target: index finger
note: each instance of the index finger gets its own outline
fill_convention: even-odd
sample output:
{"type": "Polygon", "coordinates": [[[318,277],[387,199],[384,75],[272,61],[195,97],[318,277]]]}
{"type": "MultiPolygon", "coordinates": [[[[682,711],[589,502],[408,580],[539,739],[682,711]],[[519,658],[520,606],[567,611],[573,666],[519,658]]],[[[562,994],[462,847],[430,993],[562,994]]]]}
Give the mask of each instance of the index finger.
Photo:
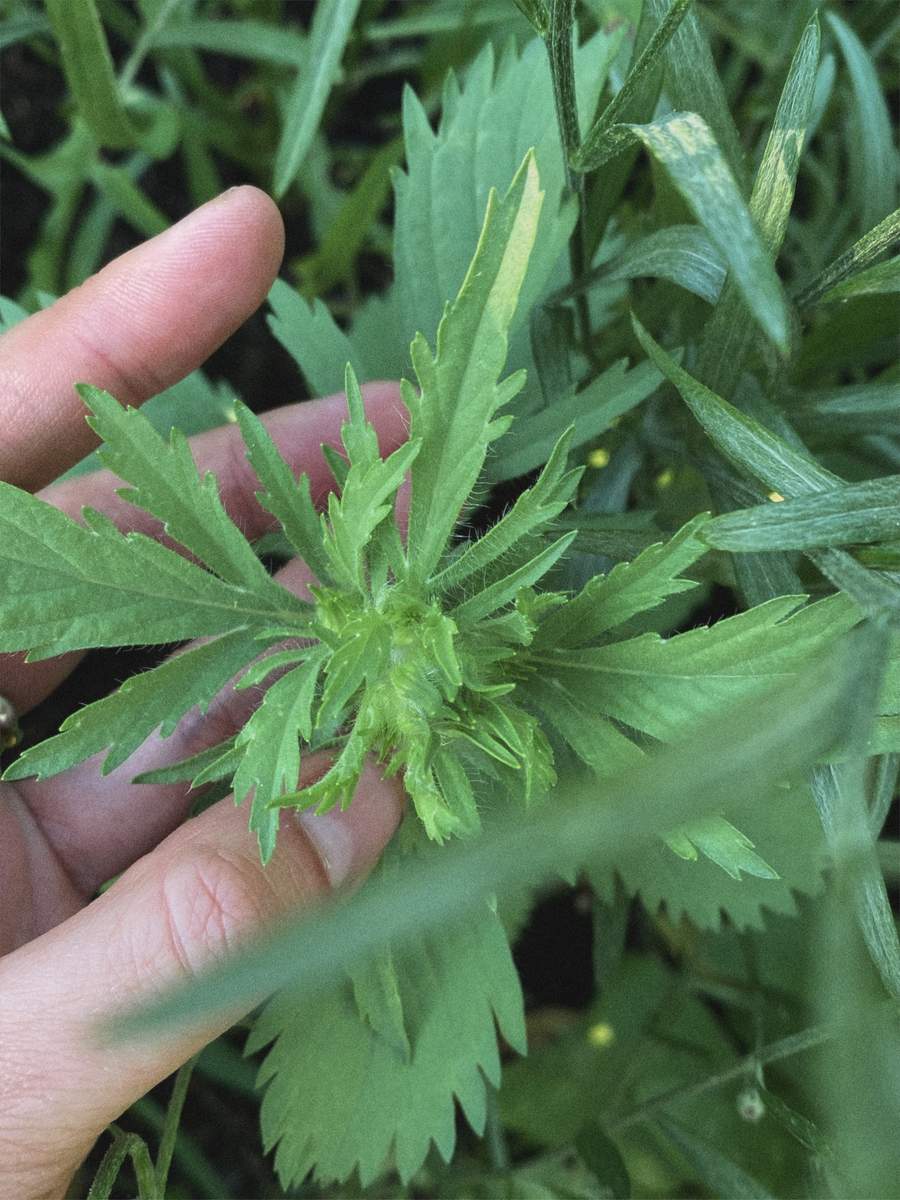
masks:
{"type": "Polygon", "coordinates": [[[84,421],[84,407],[72,385],[85,381],[112,392],[124,403],[135,405],[166,389],[201,364],[261,303],[277,272],[283,252],[283,228],[277,208],[268,196],[251,186],[229,190],[159,235],[121,256],[49,308],[29,317],[0,338],[0,479],[32,491],[46,485],[94,448],[97,440],[84,421]]]}

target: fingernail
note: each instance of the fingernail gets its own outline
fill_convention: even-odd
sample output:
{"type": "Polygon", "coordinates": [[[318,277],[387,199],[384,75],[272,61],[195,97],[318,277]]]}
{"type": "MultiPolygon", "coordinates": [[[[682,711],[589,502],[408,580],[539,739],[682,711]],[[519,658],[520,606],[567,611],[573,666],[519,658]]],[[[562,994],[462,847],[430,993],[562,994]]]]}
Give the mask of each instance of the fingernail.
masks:
{"type": "Polygon", "coordinates": [[[369,760],[364,767],[354,798],[346,809],[334,808],[324,813],[307,810],[297,814],[297,818],[319,857],[329,882],[336,888],[353,879],[364,877],[375,864],[398,826],[403,810],[403,792],[396,779],[384,780],[376,763],[369,760]]]}
{"type": "Polygon", "coordinates": [[[337,889],[351,876],[356,858],[355,843],[349,809],[345,811],[336,808],[324,813],[317,813],[313,810],[298,812],[297,817],[320,861],[331,886],[337,889]]]}

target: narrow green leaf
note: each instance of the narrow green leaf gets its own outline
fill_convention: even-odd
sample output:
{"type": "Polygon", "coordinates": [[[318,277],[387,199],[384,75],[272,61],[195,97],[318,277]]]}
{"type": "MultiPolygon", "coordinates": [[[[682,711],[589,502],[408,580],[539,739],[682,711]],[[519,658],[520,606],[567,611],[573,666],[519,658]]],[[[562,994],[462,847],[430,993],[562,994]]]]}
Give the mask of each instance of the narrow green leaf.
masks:
{"type": "Polygon", "coordinates": [[[277,198],[281,198],[296,178],[316,132],[359,7],[360,0],[321,0],[316,6],[294,88],[288,100],[282,135],[275,156],[273,192],[277,198]]]}
{"type": "Polygon", "coordinates": [[[853,122],[853,138],[857,139],[860,167],[858,181],[861,225],[867,230],[889,213],[896,197],[897,180],[896,153],[893,142],[891,119],[876,68],[856,33],[836,12],[826,11],[826,19],[837,40],[849,72],[854,96],[855,118],[853,122]]]}
{"type": "Polygon", "coordinates": [[[547,40],[557,117],[570,186],[576,190],[569,166],[578,154],[581,140],[575,86],[573,47],[575,0],[549,0],[549,30],[547,40]]]}
{"type": "MultiPolygon", "coordinates": [[[[792,204],[801,154],[812,109],[819,55],[820,39],[818,15],[814,14],[805,29],[793,58],[754,183],[749,210],[771,259],[776,260],[783,241],[792,204]]],[[[732,396],[745,364],[753,340],[753,329],[744,316],[744,297],[738,278],[728,278],[712,318],[704,332],[698,373],[713,389],[726,396],[732,396]]]]}
{"type": "Polygon", "coordinates": [[[721,257],[705,231],[700,226],[686,225],[674,225],[656,231],[630,243],[622,254],[613,259],[597,278],[604,281],[637,278],[648,276],[668,279],[712,304],[716,303],[726,276],[726,270],[721,257]]]}
{"type": "MultiPolygon", "coordinates": [[[[230,738],[190,757],[168,766],[141,773],[132,780],[133,783],[166,784],[194,781],[228,756],[233,749],[234,738],[230,738]]],[[[236,760],[233,765],[220,776],[211,776],[216,779],[232,773],[237,764],[236,760]]]]}
{"type": "Polygon", "coordinates": [[[779,550],[793,550],[874,542],[900,535],[900,476],[892,476],[856,484],[849,484],[811,496],[730,512],[716,518],[702,530],[701,537],[716,548],[740,552],[779,550]]]}
{"type": "Polygon", "coordinates": [[[347,193],[324,238],[314,253],[301,260],[298,270],[305,296],[320,295],[350,277],[353,272],[358,256],[389,195],[392,170],[402,158],[403,148],[402,141],[398,136],[378,150],[372,157],[366,169],[354,187],[347,193]]]}
{"type": "Polygon", "coordinates": [[[90,167],[90,179],[111,205],[113,209],[139,233],[148,238],[153,237],[167,229],[171,222],[149,198],[126,170],[108,163],[97,161],[90,167]]]}
{"type": "Polygon", "coordinates": [[[139,140],[137,133],[123,106],[106,38],[94,0],[79,0],[78,4],[66,0],[45,0],[46,11],[62,56],[67,81],[80,114],[100,144],[114,148],[121,148],[133,145],[139,140]]]}
{"type": "Polygon", "coordinates": [[[494,420],[498,408],[510,399],[522,382],[515,377],[497,386],[506,356],[506,333],[513,315],[536,232],[542,198],[533,156],[528,154],[503,201],[491,193],[478,248],[456,300],[448,306],[437,334],[437,352],[434,357],[420,334],[413,343],[411,353],[422,392],[418,397],[409,385],[404,390],[404,401],[411,412],[411,437],[421,440],[421,450],[413,467],[408,540],[411,572],[424,581],[434,570],[482,468],[488,446],[508,422],[494,420]]]}
{"type": "Polygon", "coordinates": [[[842,282],[868,267],[881,254],[900,240],[900,207],[891,213],[865,234],[805,286],[796,296],[796,302],[799,307],[806,307],[820,302],[823,296],[842,282]]]}
{"type": "Polygon", "coordinates": [[[820,302],[825,303],[850,300],[864,295],[893,294],[900,292],[900,254],[882,263],[877,264],[828,289],[822,297],[820,302]]]}
{"type": "Polygon", "coordinates": [[[577,1136],[575,1145],[580,1157],[606,1194],[614,1200],[629,1200],[631,1194],[631,1184],[627,1168],[620,1152],[615,1144],[595,1123],[584,1127],[577,1136]]]}
{"type": "Polygon", "coordinates": [[[188,47],[209,52],[293,66],[302,61],[305,53],[306,39],[294,29],[281,24],[276,26],[248,18],[238,20],[194,18],[189,20],[168,24],[154,33],[150,45],[151,50],[174,47],[188,47]]]}
{"type": "MultiPolygon", "coordinates": [[[[664,51],[665,69],[664,88],[672,107],[698,114],[710,130],[742,192],[746,194],[746,169],[741,141],[729,109],[721,74],[715,61],[699,15],[699,6],[695,5],[687,12],[664,51]]],[[[658,20],[662,20],[669,0],[647,0],[648,11],[658,20]]]]}
{"type": "Polygon", "coordinates": [[[622,86],[585,136],[574,158],[574,165],[579,170],[590,170],[608,160],[609,155],[605,154],[605,146],[613,126],[622,120],[622,115],[645,86],[647,78],[655,69],[660,57],[686,15],[690,0],[672,0],[671,4],[635,63],[631,67],[622,86]]]}
{"type": "Polygon", "coordinates": [[[713,1195],[726,1196],[731,1200],[773,1200],[772,1194],[732,1159],[712,1145],[669,1117],[660,1115],[655,1119],[665,1135],[679,1150],[698,1174],[702,1183],[713,1195]]]}
{"type": "MultiPolygon", "coordinates": [[[[674,384],[718,450],[737,466],[786,497],[810,495],[830,491],[844,484],[842,480],[724,400],[687,373],[661,348],[633,316],[632,321],[636,335],[652,359],[674,384]]],[[[831,582],[854,598],[869,616],[887,618],[893,623],[900,619],[900,579],[885,573],[869,570],[843,551],[830,547],[823,549],[808,549],[808,556],[831,582]]]]}
{"type": "Polygon", "coordinates": [[[684,400],[720,452],[736,465],[787,497],[808,493],[830,491],[844,481],[818,465],[812,457],[804,455],[696,380],[666,353],[633,315],[632,322],[638,340],[659,369],[676,387],[684,400]]]}
{"type": "Polygon", "coordinates": [[[731,173],[705,122],[696,113],[673,113],[651,124],[622,126],[623,136],[638,138],[664,168],[727,264],[735,286],[765,334],[783,351],[787,349],[788,325],[786,302],[770,256],[731,173]]]}

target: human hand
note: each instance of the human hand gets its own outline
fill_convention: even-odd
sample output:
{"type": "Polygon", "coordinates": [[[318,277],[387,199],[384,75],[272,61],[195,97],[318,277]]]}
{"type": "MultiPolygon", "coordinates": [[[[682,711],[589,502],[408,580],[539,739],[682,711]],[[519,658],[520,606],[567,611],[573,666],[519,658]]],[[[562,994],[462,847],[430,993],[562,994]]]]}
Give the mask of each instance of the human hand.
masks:
{"type": "MultiPolygon", "coordinates": [[[[243,809],[227,798],[183,824],[192,802],[184,786],[130,785],[138,772],[185,758],[228,736],[248,718],[253,696],[228,689],[204,716],[189,714],[169,739],[152,738],[122,768],[102,778],[95,759],[47,781],[0,784],[0,1040],[0,1200],[59,1198],[96,1137],[109,1122],[242,1014],[233,1012],[164,1040],[103,1046],[96,1040],[96,1024],[196,972],[279,915],[364,874],[375,862],[400,819],[400,792],[371,766],[350,809],[284,819],[276,853],[264,871],[243,809]],[[97,887],[122,871],[121,879],[96,900],[97,887]]],[[[115,495],[116,478],[104,471],[47,486],[96,444],[72,384],[91,382],[133,405],[166,388],[197,366],[262,302],[281,261],[284,234],[276,208],[262,192],[246,187],[227,192],[160,236],[117,259],[86,284],[0,337],[0,478],[33,491],[75,517],[86,503],[108,514],[121,527],[159,535],[159,524],[115,495]]],[[[320,442],[336,443],[346,403],[338,396],[272,412],[264,421],[294,470],[309,472],[314,496],[328,489],[320,442]]],[[[257,482],[242,453],[236,426],[194,437],[191,445],[199,466],[216,474],[225,506],[248,537],[260,536],[273,522],[254,500],[257,482]]],[[[0,656],[0,690],[22,714],[46,697],[77,663],[77,654],[26,666],[21,656],[0,656]]],[[[406,435],[396,388],[379,384],[366,389],[367,410],[387,450],[400,444],[406,435]]],[[[301,592],[311,578],[304,564],[294,560],[279,575],[285,586],[301,592]]],[[[303,764],[303,782],[316,778],[328,764],[311,755],[303,764]]]]}

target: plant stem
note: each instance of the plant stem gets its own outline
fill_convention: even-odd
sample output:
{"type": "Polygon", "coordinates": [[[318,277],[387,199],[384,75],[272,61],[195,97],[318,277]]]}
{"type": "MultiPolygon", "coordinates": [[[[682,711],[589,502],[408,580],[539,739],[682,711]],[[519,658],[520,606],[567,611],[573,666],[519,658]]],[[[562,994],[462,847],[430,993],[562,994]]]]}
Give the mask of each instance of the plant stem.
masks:
{"type": "Polygon", "coordinates": [[[155,1168],[156,1187],[160,1196],[165,1196],[166,1186],[178,1135],[180,1120],[196,1058],[192,1058],[182,1066],[176,1074],[170,1099],[166,1111],[155,1168]]]}
{"type": "Polygon", "coordinates": [[[606,1132],[610,1134],[617,1133],[652,1118],[674,1103],[695,1097],[730,1082],[749,1076],[755,1077],[757,1069],[763,1065],[786,1058],[818,1046],[835,1036],[838,1031],[833,1025],[817,1025],[762,1047],[757,1051],[746,1056],[730,1068],[689,1085],[672,1089],[639,1105],[630,1112],[606,1125],[606,1132]]]}
{"type": "Polygon", "coordinates": [[[505,1173],[509,1171],[511,1164],[509,1152],[499,1110],[497,1090],[490,1085],[487,1090],[487,1098],[485,1136],[485,1141],[492,1168],[498,1173],[505,1173]]]}
{"type": "MultiPolygon", "coordinates": [[[[573,169],[572,162],[580,147],[580,134],[575,85],[572,30],[574,21],[574,0],[551,0],[549,33],[546,39],[557,118],[562,146],[568,188],[577,197],[579,208],[578,222],[569,243],[570,267],[573,282],[582,278],[586,273],[584,224],[586,200],[585,176],[573,169]]],[[[592,361],[590,318],[587,297],[582,291],[575,296],[577,320],[585,354],[592,361]]]]}

